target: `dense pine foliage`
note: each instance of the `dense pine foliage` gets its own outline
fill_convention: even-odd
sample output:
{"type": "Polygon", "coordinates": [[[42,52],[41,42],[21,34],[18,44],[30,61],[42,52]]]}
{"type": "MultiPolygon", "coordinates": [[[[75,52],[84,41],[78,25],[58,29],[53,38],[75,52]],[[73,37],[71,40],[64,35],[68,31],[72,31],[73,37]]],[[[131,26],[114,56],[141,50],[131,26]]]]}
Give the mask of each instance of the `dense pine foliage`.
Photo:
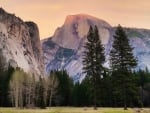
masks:
{"type": "Polygon", "coordinates": [[[97,100],[98,100],[98,97],[100,89],[100,85],[101,79],[103,76],[104,69],[103,64],[105,60],[104,52],[104,48],[101,43],[97,26],[94,27],[94,30],[90,25],[90,27],[87,37],[87,41],[85,45],[85,49],[86,49],[84,53],[83,62],[83,68],[84,72],[86,75],[88,79],[91,86],[91,94],[93,94],[93,103],[96,110],[96,106],[99,104],[97,100]]]}
{"type": "Polygon", "coordinates": [[[124,109],[127,109],[128,104],[132,104],[132,101],[135,100],[138,104],[137,89],[133,81],[132,71],[133,69],[137,64],[136,60],[133,55],[132,50],[132,49],[130,46],[129,41],[126,35],[126,34],[121,26],[119,25],[116,29],[115,35],[114,36],[114,40],[112,46],[112,48],[110,52],[110,58],[112,73],[112,80],[114,88],[113,87],[113,92],[115,97],[116,105],[119,105],[118,101],[119,103],[123,102],[124,106],[124,109]],[[122,97],[120,98],[118,100],[118,97],[122,97]]]}
{"type": "MultiPolygon", "coordinates": [[[[16,88],[12,84],[12,77],[8,78],[7,80],[3,78],[1,78],[0,86],[1,86],[0,92],[1,102],[0,106],[24,107],[28,108],[35,107],[45,108],[47,106],[78,106],[82,107],[87,106],[93,106],[93,97],[91,85],[87,76],[82,82],[73,83],[72,79],[69,76],[66,71],[53,71],[48,78],[35,78],[34,76],[26,75],[22,70],[18,68],[16,69],[10,68],[9,71],[10,75],[19,71],[20,75],[18,76],[24,76],[21,81],[14,83],[17,83],[16,88]],[[12,91],[17,88],[18,88],[18,92],[14,92],[12,91]],[[9,82],[6,80],[11,81],[10,85],[13,86],[9,88],[9,82]],[[51,76],[55,75],[55,79],[51,76]],[[7,84],[4,84],[4,80],[5,82],[7,84]],[[25,76],[28,76],[27,79],[25,76]],[[50,81],[53,80],[53,82],[50,81]]],[[[116,94],[115,94],[113,89],[115,88],[113,80],[113,78],[110,73],[107,72],[101,81],[99,86],[101,90],[98,93],[97,102],[97,106],[108,107],[123,107],[124,105],[122,98],[122,95],[116,98],[116,94]]],[[[147,70],[143,71],[144,70],[139,70],[139,71],[132,73],[133,78],[133,82],[136,86],[136,90],[137,90],[136,94],[139,98],[138,99],[143,107],[149,107],[150,105],[149,98],[150,100],[150,74],[147,70]]],[[[137,100],[133,98],[128,105],[128,107],[142,107],[138,102],[137,104],[137,100]]],[[[121,90],[118,90],[118,94],[119,92],[121,90]]],[[[16,78],[15,81],[17,81],[16,78]]]]}

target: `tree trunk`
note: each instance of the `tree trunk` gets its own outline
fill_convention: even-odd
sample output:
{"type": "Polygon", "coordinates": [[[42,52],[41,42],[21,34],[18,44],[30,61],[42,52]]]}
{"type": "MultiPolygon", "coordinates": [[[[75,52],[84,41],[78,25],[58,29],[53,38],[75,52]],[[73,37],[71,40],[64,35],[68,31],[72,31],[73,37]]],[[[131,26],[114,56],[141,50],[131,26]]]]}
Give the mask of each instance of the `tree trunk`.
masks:
{"type": "Polygon", "coordinates": [[[127,97],[127,93],[125,85],[125,81],[124,83],[124,90],[123,88],[124,92],[124,110],[127,110],[127,99],[126,101],[127,97]]]}
{"type": "Polygon", "coordinates": [[[15,107],[18,108],[18,99],[19,101],[18,96],[19,98],[18,93],[18,88],[16,88],[16,92],[14,92],[15,94],[14,93],[15,97],[15,107]]]}
{"type": "Polygon", "coordinates": [[[53,91],[52,87],[50,93],[50,98],[49,105],[51,108],[52,102],[53,91]]]}
{"type": "Polygon", "coordinates": [[[94,88],[94,110],[97,110],[97,97],[96,90],[97,90],[96,87],[96,83],[95,85],[96,81],[96,78],[93,79],[95,79],[94,88]]]}

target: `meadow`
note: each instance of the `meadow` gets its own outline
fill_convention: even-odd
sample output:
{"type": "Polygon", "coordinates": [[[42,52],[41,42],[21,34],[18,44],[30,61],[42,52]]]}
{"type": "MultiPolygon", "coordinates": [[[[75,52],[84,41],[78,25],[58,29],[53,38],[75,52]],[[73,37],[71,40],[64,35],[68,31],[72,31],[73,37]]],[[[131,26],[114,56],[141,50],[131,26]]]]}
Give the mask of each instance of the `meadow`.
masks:
{"type": "Polygon", "coordinates": [[[0,113],[150,113],[150,108],[141,108],[143,109],[135,108],[130,108],[127,110],[123,110],[123,108],[98,108],[98,110],[93,110],[93,108],[77,107],[51,107],[53,108],[41,109],[24,109],[8,108],[0,108],[0,113]]]}

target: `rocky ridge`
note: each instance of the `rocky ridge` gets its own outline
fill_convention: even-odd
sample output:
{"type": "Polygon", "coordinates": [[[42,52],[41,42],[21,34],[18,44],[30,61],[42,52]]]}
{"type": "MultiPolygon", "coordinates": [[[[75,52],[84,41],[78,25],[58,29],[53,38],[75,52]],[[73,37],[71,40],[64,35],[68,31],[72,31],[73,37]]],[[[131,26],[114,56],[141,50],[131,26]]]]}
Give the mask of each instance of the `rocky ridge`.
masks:
{"type": "Polygon", "coordinates": [[[1,8],[0,9],[0,50],[2,51],[2,55],[5,57],[6,67],[7,67],[10,65],[14,67],[18,67],[22,68],[25,72],[36,75],[43,75],[44,73],[43,52],[42,54],[42,52],[40,40],[39,33],[37,25],[33,22],[25,22],[18,17],[17,18],[14,14],[10,14],[5,11],[1,8]]]}

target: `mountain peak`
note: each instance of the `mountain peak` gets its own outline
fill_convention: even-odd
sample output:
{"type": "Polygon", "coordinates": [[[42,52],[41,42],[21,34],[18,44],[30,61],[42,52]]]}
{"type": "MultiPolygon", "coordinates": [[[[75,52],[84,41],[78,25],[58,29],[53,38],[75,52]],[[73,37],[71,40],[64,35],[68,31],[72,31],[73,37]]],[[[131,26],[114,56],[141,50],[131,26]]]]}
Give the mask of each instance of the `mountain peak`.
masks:
{"type": "Polygon", "coordinates": [[[103,25],[109,27],[111,27],[107,22],[103,20],[93,16],[87,14],[81,13],[80,14],[70,15],[66,16],[65,23],[63,24],[69,24],[74,23],[78,21],[89,21],[89,23],[92,23],[90,21],[96,21],[98,24],[99,22],[103,25]]]}
{"type": "Polygon", "coordinates": [[[87,14],[79,13],[81,14],[68,15],[66,16],[66,20],[71,20],[77,18],[83,19],[88,18],[97,18],[92,16],[91,16],[87,14]]]}
{"type": "Polygon", "coordinates": [[[63,26],[56,30],[52,38],[52,40],[60,46],[66,48],[77,49],[79,47],[81,40],[85,40],[87,34],[90,26],[94,26],[96,25],[99,29],[99,34],[101,38],[103,44],[106,44],[110,35],[109,30],[111,27],[108,23],[103,20],[97,18],[86,14],[78,14],[74,15],[69,15],[67,16],[63,25],[63,26]]]}

